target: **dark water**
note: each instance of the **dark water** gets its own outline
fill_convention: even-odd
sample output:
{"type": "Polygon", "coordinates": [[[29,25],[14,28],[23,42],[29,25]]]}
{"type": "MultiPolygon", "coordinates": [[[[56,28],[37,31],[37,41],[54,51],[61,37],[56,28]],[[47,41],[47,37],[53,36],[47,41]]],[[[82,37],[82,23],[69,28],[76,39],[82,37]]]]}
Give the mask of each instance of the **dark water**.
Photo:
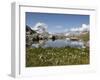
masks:
{"type": "Polygon", "coordinates": [[[67,46],[71,47],[84,48],[84,43],[81,41],[74,41],[65,39],[61,39],[53,40],[49,39],[51,40],[44,40],[34,41],[32,45],[33,48],[39,48],[40,47],[44,48],[51,47],[56,48],[65,47],[69,47],[67,46]]]}

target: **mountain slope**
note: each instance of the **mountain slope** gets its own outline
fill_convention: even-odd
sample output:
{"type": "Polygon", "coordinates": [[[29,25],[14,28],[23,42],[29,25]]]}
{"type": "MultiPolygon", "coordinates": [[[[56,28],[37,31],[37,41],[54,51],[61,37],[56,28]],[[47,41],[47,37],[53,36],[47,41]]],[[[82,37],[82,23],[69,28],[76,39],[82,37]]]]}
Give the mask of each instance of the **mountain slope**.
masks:
{"type": "Polygon", "coordinates": [[[32,34],[36,33],[36,31],[32,30],[27,24],[26,27],[26,34],[28,31],[31,35],[32,34]]]}

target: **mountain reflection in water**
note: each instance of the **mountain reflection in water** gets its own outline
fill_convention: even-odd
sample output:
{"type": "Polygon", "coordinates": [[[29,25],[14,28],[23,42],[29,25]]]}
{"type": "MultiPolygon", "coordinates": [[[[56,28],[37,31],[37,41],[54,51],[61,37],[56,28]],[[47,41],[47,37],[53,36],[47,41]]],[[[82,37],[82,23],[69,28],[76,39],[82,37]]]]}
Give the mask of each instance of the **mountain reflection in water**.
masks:
{"type": "Polygon", "coordinates": [[[50,39],[48,40],[44,40],[34,41],[32,45],[32,48],[37,48],[41,47],[42,48],[46,48],[50,47],[55,48],[67,47],[71,47],[84,48],[85,47],[83,42],[81,41],[75,41],[68,39],[60,39],[54,40],[50,39]]]}

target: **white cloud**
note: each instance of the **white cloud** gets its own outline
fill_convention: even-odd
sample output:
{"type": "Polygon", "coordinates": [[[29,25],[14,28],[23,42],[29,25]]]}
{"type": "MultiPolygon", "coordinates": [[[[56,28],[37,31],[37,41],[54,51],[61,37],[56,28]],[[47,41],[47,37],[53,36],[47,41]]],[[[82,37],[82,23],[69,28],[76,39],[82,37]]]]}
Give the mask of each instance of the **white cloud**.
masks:
{"type": "Polygon", "coordinates": [[[89,25],[83,24],[82,23],[82,28],[81,26],[80,31],[89,31],[89,25]]]}
{"type": "Polygon", "coordinates": [[[70,31],[79,31],[80,32],[85,31],[89,31],[89,25],[84,24],[83,23],[81,27],[73,28],[71,28],[70,31]]]}

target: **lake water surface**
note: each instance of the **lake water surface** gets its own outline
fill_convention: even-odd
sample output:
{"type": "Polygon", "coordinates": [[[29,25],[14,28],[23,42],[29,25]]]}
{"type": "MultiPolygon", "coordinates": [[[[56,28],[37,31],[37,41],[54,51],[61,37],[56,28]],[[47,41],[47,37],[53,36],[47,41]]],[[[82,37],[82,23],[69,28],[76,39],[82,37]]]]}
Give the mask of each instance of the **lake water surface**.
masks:
{"type": "Polygon", "coordinates": [[[38,47],[46,48],[51,47],[56,48],[65,47],[69,47],[67,46],[71,47],[84,48],[84,43],[81,41],[74,41],[65,39],[61,39],[53,40],[49,39],[51,40],[44,40],[34,41],[32,45],[33,48],[40,48],[38,47]]]}

